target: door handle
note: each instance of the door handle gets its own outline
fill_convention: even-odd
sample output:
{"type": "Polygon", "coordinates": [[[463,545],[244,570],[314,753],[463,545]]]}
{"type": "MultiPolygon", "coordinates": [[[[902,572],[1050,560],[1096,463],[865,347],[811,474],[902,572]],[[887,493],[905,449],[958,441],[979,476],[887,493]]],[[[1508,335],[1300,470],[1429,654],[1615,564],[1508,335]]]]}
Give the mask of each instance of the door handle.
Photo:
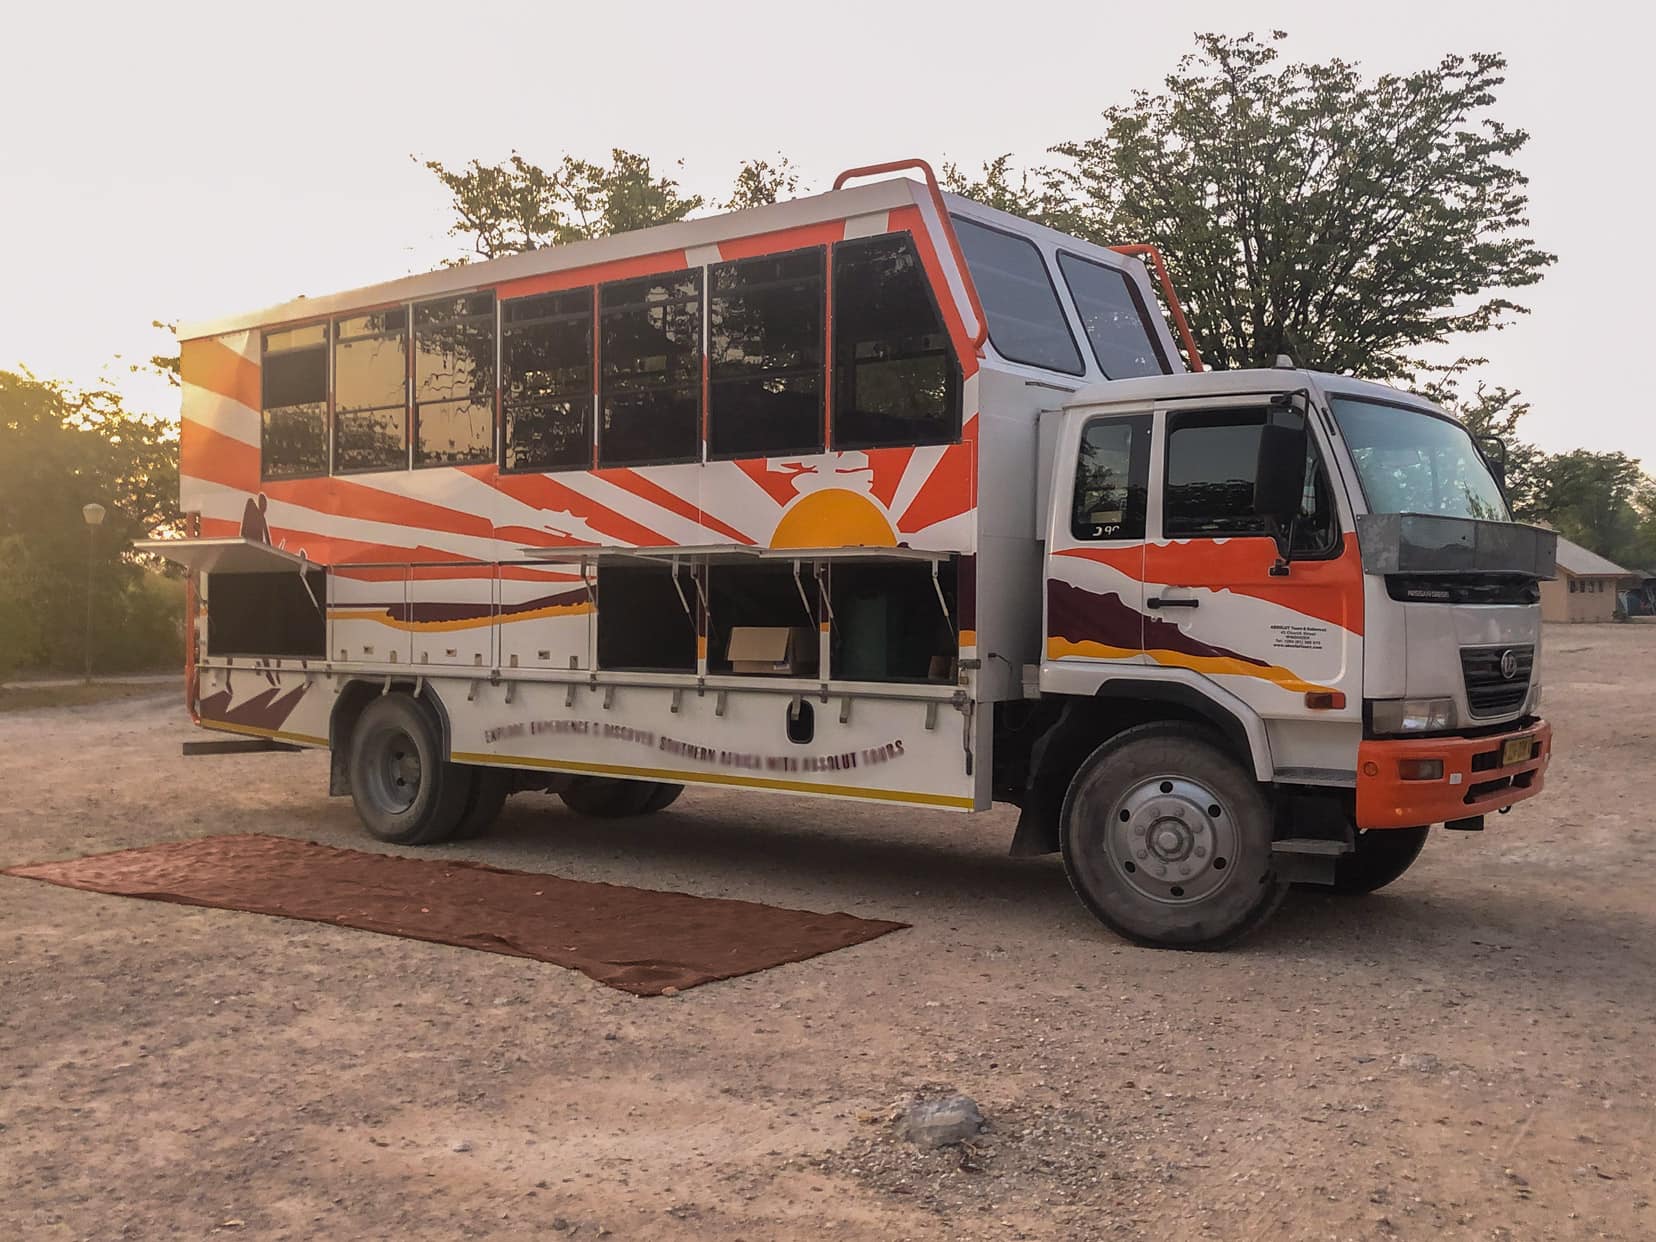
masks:
{"type": "Polygon", "coordinates": [[[1151,597],[1146,601],[1149,608],[1153,610],[1158,610],[1164,608],[1198,608],[1200,601],[1195,598],[1183,598],[1151,597]]]}

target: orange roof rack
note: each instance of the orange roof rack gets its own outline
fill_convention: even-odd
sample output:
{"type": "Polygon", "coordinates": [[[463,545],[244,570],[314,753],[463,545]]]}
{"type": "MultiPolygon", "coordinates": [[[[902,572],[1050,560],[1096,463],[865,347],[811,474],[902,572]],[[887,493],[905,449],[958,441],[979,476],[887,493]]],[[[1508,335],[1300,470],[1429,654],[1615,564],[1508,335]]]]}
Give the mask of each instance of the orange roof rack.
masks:
{"type": "Polygon", "coordinates": [[[1146,257],[1155,272],[1190,363],[1192,372],[1202,372],[1205,368],[1193,335],[1183,311],[1180,301],[1158,247],[1152,244],[1132,244],[1108,247],[1113,251],[1130,256],[1141,256],[1146,257]]]}
{"type": "Polygon", "coordinates": [[[952,256],[965,289],[972,312],[976,320],[976,329],[971,341],[974,349],[981,357],[988,334],[987,320],[950,217],[943,200],[941,189],[932,167],[925,160],[914,158],[893,161],[848,169],[840,173],[832,185],[835,190],[842,188],[850,179],[906,170],[918,170],[923,174],[952,256]]]}

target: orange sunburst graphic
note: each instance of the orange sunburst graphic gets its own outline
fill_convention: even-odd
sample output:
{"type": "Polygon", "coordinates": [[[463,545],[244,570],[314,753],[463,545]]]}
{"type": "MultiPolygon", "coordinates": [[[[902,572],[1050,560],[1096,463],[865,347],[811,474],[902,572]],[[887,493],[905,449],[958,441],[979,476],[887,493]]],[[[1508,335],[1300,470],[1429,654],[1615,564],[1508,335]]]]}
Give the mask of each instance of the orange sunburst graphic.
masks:
{"type": "Polygon", "coordinates": [[[897,537],[886,514],[867,496],[847,489],[827,488],[806,493],[785,510],[770,539],[771,548],[896,547],[897,537]]]}

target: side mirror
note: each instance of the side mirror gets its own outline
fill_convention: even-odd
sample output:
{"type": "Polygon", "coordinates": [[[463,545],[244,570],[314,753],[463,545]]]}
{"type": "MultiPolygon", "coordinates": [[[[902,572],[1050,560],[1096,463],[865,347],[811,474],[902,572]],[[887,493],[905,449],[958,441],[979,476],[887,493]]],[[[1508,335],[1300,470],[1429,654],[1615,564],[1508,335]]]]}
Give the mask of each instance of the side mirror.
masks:
{"type": "Polygon", "coordinates": [[[1473,437],[1476,444],[1498,486],[1504,495],[1506,488],[1507,460],[1507,447],[1505,441],[1498,436],[1490,434],[1481,434],[1473,437]]]}
{"type": "Polygon", "coordinates": [[[1285,529],[1301,509],[1304,495],[1309,435],[1302,420],[1296,427],[1267,423],[1261,427],[1255,473],[1253,508],[1255,513],[1279,530],[1285,529]]]}

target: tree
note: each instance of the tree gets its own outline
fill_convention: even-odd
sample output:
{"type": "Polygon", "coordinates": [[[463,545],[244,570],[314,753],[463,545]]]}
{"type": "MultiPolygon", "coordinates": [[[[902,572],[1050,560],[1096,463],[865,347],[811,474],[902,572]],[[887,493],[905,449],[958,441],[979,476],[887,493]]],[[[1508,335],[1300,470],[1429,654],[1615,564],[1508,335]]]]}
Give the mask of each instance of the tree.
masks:
{"type": "Polygon", "coordinates": [[[97,530],[93,571],[94,613],[101,618],[100,667],[130,667],[172,658],[177,639],[177,616],[168,614],[165,599],[146,588],[146,571],[129,553],[132,541],[178,522],[177,426],[126,409],[118,395],[106,390],[79,391],[23,373],[0,371],[0,533],[0,649],[14,665],[75,668],[82,662],[88,566],[88,535],[80,507],[93,501],[106,506],[105,523],[97,530]]]}
{"type": "Polygon", "coordinates": [[[1279,31],[1270,39],[1203,34],[1158,92],[1138,92],[1130,103],[1105,110],[1103,135],[1053,147],[1059,161],[1015,177],[1007,160],[991,161],[975,183],[954,170],[953,187],[1100,243],[1154,241],[1168,254],[1205,361],[1220,368],[1267,366],[1285,352],[1305,366],[1389,380],[1422,370],[1421,352],[1459,335],[1495,329],[1525,309],[1503,293],[1536,283],[1554,259],[1528,238],[1526,180],[1512,163],[1528,137],[1489,116],[1506,64],[1500,55],[1446,56],[1433,68],[1366,80],[1353,62],[1278,64],[1279,31]]]}
{"type": "Polygon", "coordinates": [[[764,159],[745,161],[739,169],[731,197],[721,205],[727,210],[737,210],[774,203],[797,193],[801,179],[797,170],[785,156],[779,156],[775,165],[764,159]]]}
{"type": "MultiPolygon", "coordinates": [[[[684,194],[676,179],[657,175],[647,157],[615,148],[607,166],[566,155],[550,171],[528,161],[515,151],[504,162],[487,166],[476,159],[456,171],[433,159],[423,163],[449,190],[456,219],[450,234],[469,238],[473,256],[490,258],[682,220],[710,204],[702,196],[684,194]]],[[[732,210],[772,203],[799,191],[800,175],[788,158],[779,155],[774,162],[762,159],[746,161],[740,166],[730,198],[716,206],[732,210]]]]}
{"type": "Polygon", "coordinates": [[[682,219],[704,205],[703,197],[683,195],[676,180],[655,174],[647,157],[615,148],[606,166],[567,155],[549,171],[527,161],[515,150],[505,162],[488,166],[475,159],[457,171],[433,159],[423,163],[449,190],[456,219],[450,233],[469,238],[474,256],[492,258],[682,219]]]}
{"type": "Polygon", "coordinates": [[[1515,390],[1479,382],[1469,397],[1460,392],[1460,380],[1470,369],[1487,361],[1480,358],[1462,358],[1419,386],[1422,393],[1459,418],[1470,434],[1479,440],[1486,453],[1504,465],[1504,491],[1514,518],[1525,523],[1548,519],[1542,507],[1541,487],[1549,458],[1540,448],[1520,438],[1517,424],[1529,413],[1532,405],[1515,390]],[[1501,447],[1494,451],[1488,440],[1498,441],[1501,447]]]}

